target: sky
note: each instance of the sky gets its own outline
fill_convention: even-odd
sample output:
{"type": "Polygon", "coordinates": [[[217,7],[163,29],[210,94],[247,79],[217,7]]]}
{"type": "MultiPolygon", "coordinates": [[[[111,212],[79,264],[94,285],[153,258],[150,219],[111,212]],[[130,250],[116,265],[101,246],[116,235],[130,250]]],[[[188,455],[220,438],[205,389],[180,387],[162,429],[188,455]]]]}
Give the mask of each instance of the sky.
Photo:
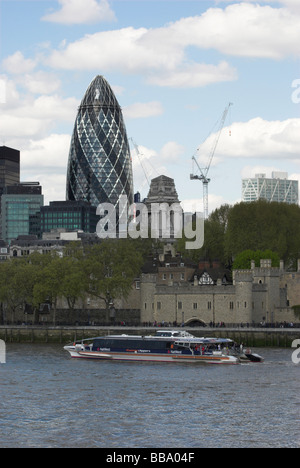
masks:
{"type": "Polygon", "coordinates": [[[272,171],[287,171],[290,178],[300,180],[300,0],[209,0],[0,0],[0,144],[21,150],[21,181],[38,181],[42,184],[46,202],[65,199],[67,163],[71,138],[78,107],[91,81],[99,74],[104,76],[113,88],[122,109],[131,149],[135,192],[140,191],[142,198],[147,196],[150,179],[163,174],[174,179],[178,195],[186,211],[203,211],[203,190],[201,180],[190,180],[190,174],[201,174],[192,159],[194,155],[203,171],[208,166],[217,135],[221,117],[226,107],[231,103],[209,170],[208,206],[210,212],[225,203],[234,204],[241,200],[241,180],[261,172],[271,176],[272,171]]]}

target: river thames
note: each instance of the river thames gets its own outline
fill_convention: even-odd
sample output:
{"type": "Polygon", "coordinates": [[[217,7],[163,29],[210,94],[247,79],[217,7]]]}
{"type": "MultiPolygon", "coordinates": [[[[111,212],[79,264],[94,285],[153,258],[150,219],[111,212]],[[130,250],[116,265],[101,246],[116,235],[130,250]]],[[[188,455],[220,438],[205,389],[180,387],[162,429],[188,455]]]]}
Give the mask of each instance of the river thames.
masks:
{"type": "Polygon", "coordinates": [[[234,366],[181,364],[136,363],[72,360],[60,345],[7,344],[6,364],[0,364],[1,386],[0,412],[1,416],[1,432],[0,447],[50,447],[153,448],[210,448],[241,447],[300,448],[300,364],[292,363],[292,349],[263,348],[254,350],[265,357],[264,364],[246,364],[234,366]]]}

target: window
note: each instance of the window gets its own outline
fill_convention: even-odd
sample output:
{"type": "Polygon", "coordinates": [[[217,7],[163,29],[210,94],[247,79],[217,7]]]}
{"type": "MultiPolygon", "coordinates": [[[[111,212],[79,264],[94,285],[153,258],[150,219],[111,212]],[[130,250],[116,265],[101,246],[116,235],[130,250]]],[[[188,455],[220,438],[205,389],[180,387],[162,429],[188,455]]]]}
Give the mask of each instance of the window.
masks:
{"type": "Polygon", "coordinates": [[[182,303],[180,300],[178,303],[178,310],[182,310],[182,303]]]}
{"type": "Polygon", "coordinates": [[[197,303],[193,303],[193,308],[195,311],[198,307],[198,304],[197,303]]]}
{"type": "Polygon", "coordinates": [[[161,310],[161,302],[157,302],[157,310],[161,310]]]}
{"type": "Polygon", "coordinates": [[[208,305],[208,309],[211,310],[212,306],[212,304],[209,300],[208,305]]]}
{"type": "Polygon", "coordinates": [[[230,310],[233,310],[234,308],[234,302],[230,301],[229,306],[230,310]]]}

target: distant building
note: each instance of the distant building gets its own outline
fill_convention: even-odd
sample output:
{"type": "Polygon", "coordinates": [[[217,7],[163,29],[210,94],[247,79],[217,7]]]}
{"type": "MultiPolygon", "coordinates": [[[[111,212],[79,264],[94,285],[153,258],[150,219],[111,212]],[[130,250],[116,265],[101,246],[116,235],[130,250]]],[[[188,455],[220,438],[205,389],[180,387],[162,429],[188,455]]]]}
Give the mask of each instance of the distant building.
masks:
{"type": "Polygon", "coordinates": [[[97,244],[101,241],[96,234],[85,233],[79,230],[70,232],[62,228],[42,233],[42,238],[38,239],[36,235],[21,235],[11,241],[9,251],[9,255],[12,257],[22,257],[30,255],[35,252],[42,254],[47,254],[54,252],[61,256],[63,255],[64,249],[69,243],[78,241],[83,245],[90,245],[97,244]]]}
{"type": "MultiPolygon", "coordinates": [[[[157,214],[153,210],[153,205],[157,204],[161,205],[166,204],[170,207],[175,203],[180,209],[180,204],[174,181],[172,178],[162,175],[151,180],[149,192],[147,198],[144,200],[144,204],[148,207],[149,227],[156,223],[159,229],[159,238],[165,240],[169,241],[174,238],[176,226],[175,225],[175,215],[174,211],[170,211],[169,215],[169,219],[167,219],[167,224],[164,224],[162,213],[157,214]],[[157,215],[159,218],[155,219],[157,215]]],[[[182,212],[178,214],[182,217],[182,212]]]]}
{"type": "Polygon", "coordinates": [[[1,238],[7,243],[21,235],[27,235],[31,234],[39,236],[40,234],[40,209],[43,204],[42,188],[38,182],[28,182],[4,187],[2,196],[1,197],[1,238]]]}
{"type": "Polygon", "coordinates": [[[56,229],[65,229],[68,231],[72,231],[81,230],[87,233],[96,233],[96,226],[99,218],[96,214],[96,207],[91,206],[90,203],[82,201],[54,201],[49,203],[51,205],[41,207],[41,233],[49,232],[56,229]]]}
{"type": "Polygon", "coordinates": [[[151,180],[150,189],[147,197],[145,201],[145,204],[150,207],[151,203],[167,203],[170,205],[174,203],[179,203],[178,195],[176,189],[175,184],[173,179],[164,175],[161,175],[151,180]]]}
{"type": "Polygon", "coordinates": [[[0,149],[0,195],[3,191],[3,187],[14,185],[20,182],[20,151],[5,146],[1,146],[0,149]]]}
{"type": "Polygon", "coordinates": [[[288,180],[288,173],[284,172],[272,172],[272,178],[267,178],[265,174],[256,174],[254,178],[244,179],[242,181],[242,201],[247,202],[258,201],[256,200],[263,199],[272,202],[284,202],[290,204],[298,204],[299,199],[298,192],[298,180],[288,180]]]}

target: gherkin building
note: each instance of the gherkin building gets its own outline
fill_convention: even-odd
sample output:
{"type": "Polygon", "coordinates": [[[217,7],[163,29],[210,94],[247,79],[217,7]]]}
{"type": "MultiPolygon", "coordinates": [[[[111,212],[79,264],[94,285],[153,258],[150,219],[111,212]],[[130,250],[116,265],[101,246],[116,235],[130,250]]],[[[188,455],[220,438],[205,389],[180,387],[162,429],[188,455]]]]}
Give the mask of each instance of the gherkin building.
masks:
{"type": "Polygon", "coordinates": [[[86,201],[92,205],[97,206],[102,203],[112,203],[116,208],[121,195],[127,195],[128,204],[133,204],[133,179],[129,145],[121,109],[119,104],[108,82],[101,76],[97,76],[89,86],[83,98],[79,108],[73,132],[69,155],[66,196],[67,200],[86,201]]]}

